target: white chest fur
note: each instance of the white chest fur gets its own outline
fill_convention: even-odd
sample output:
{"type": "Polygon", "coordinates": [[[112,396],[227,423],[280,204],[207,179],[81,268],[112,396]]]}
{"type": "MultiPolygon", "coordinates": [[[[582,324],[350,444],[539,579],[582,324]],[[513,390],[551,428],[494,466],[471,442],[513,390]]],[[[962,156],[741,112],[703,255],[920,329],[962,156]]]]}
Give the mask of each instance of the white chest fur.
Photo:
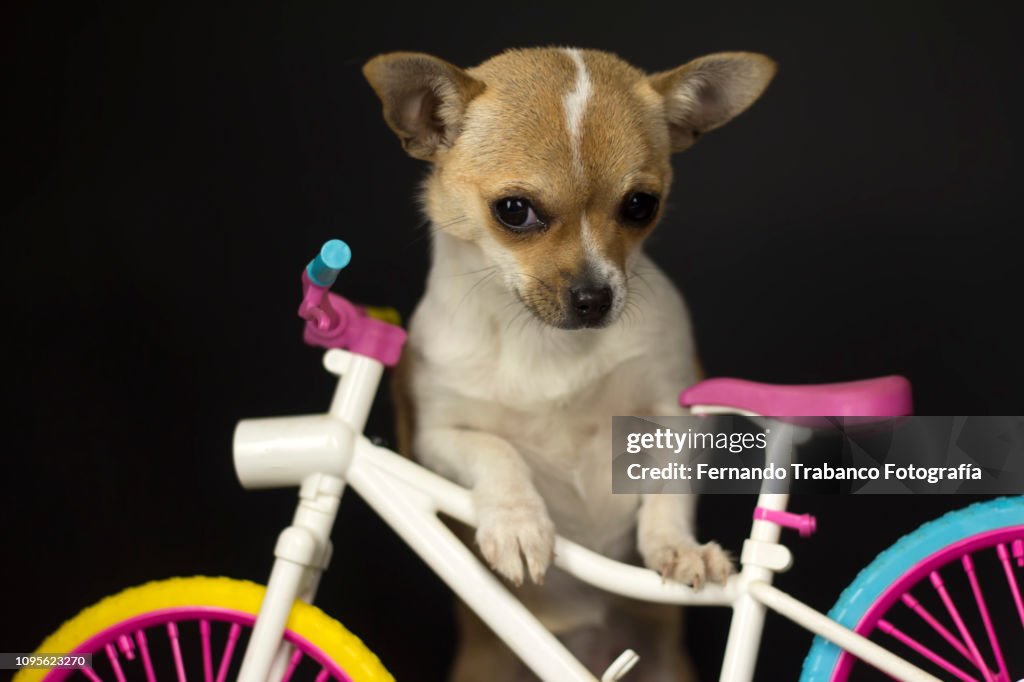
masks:
{"type": "Polygon", "coordinates": [[[534,480],[560,533],[600,551],[616,554],[627,546],[638,502],[636,496],[611,494],[611,416],[665,413],[672,409],[677,392],[694,379],[693,345],[682,300],[666,278],[643,256],[637,265],[649,269],[644,278],[653,291],[637,299],[636,311],[605,329],[568,331],[550,328],[532,317],[499,282],[488,280],[487,264],[474,254],[475,246],[442,236],[436,246],[435,261],[425,294],[411,323],[410,350],[414,355],[412,390],[417,412],[417,428],[443,426],[473,429],[500,436],[513,445],[531,468],[534,480]]]}

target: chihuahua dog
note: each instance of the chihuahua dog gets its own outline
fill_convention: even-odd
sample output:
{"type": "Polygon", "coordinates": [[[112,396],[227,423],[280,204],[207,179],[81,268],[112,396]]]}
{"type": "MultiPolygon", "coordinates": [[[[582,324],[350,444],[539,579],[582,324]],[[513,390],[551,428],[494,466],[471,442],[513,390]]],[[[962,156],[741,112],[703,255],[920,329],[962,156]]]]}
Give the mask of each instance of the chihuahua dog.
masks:
{"type": "MultiPolygon", "coordinates": [[[[466,71],[425,53],[391,53],[367,62],[363,72],[383,104],[383,116],[409,155],[431,163],[421,197],[432,228],[432,263],[424,295],[411,319],[409,344],[397,376],[400,447],[432,469],[471,489],[477,512],[476,547],[489,566],[517,587],[525,604],[591,669],[599,673],[627,646],[640,652],[639,679],[693,679],[681,646],[680,609],[634,603],[605,595],[550,567],[556,533],[618,560],[639,560],[664,577],[700,588],[706,581],[723,582],[732,570],[730,559],[716,543],[698,544],[693,533],[694,499],[687,495],[611,494],[611,416],[680,414],[676,397],[699,373],[687,310],[681,295],[641,248],[661,216],[672,180],[670,156],[748,108],[761,94],[775,73],[775,62],[757,53],[717,52],[664,72],[647,74],[611,54],[594,50],[538,48],[508,51],[466,71]]],[[[500,642],[469,613],[461,611],[462,641],[451,675],[458,682],[531,679],[500,642]]]]}

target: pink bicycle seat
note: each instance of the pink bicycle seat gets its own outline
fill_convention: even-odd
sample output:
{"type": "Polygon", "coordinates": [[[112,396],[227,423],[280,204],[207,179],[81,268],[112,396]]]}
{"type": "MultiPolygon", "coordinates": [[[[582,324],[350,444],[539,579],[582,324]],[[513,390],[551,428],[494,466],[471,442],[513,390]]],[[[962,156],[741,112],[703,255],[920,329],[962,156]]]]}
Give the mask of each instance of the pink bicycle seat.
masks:
{"type": "Polygon", "coordinates": [[[680,393],[680,404],[685,407],[698,405],[729,407],[767,416],[792,417],[835,416],[887,417],[912,415],[911,384],[904,376],[892,375],[873,379],[839,383],[806,385],[775,385],[730,378],[714,378],[697,383],[680,393]]]}

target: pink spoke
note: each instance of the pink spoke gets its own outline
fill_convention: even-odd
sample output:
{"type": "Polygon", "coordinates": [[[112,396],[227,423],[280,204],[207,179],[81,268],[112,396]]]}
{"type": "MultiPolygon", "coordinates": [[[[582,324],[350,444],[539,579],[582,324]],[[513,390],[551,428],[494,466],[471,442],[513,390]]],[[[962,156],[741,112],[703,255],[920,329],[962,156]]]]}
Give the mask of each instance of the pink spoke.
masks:
{"type": "Polygon", "coordinates": [[[135,632],[135,638],[142,656],[143,665],[147,678],[147,682],[156,682],[156,677],[154,672],[145,634],[141,629],[135,632]]]}
{"type": "Polygon", "coordinates": [[[290,658],[288,666],[285,673],[282,678],[281,682],[289,682],[301,660],[303,655],[300,650],[296,649],[290,658]]]}
{"type": "Polygon", "coordinates": [[[173,622],[167,623],[167,631],[171,643],[175,664],[177,674],[178,682],[187,682],[181,651],[177,625],[173,622]]]}
{"type": "Polygon", "coordinates": [[[99,677],[91,667],[85,666],[78,669],[87,677],[89,678],[91,682],[103,682],[102,678],[99,677]]]}
{"type": "Polygon", "coordinates": [[[966,647],[917,601],[913,596],[906,592],[901,598],[905,605],[911,609],[928,624],[952,646],[967,660],[973,664],[974,662],[966,647]]]}
{"type": "Polygon", "coordinates": [[[326,682],[329,677],[329,673],[327,668],[323,668],[320,672],[315,679],[315,682],[326,682]]]}
{"type": "Polygon", "coordinates": [[[104,646],[105,651],[113,669],[116,678],[118,682],[126,682],[124,674],[119,661],[117,653],[113,645],[108,643],[104,646]]]}
{"type": "Polygon", "coordinates": [[[225,682],[226,677],[232,656],[238,639],[240,635],[241,626],[235,622],[231,627],[220,664],[219,664],[216,682],[225,682]]]}
{"type": "Polygon", "coordinates": [[[990,646],[994,654],[999,672],[999,680],[1010,680],[1002,652],[992,624],[987,606],[982,594],[975,572],[973,562],[970,555],[964,555],[961,561],[970,583],[989,640],[990,646]]]}
{"type": "Polygon", "coordinates": [[[126,658],[127,660],[131,661],[135,659],[134,647],[130,638],[123,634],[118,637],[118,645],[122,653],[126,658]]]}
{"type": "Polygon", "coordinates": [[[882,619],[877,624],[878,629],[894,638],[964,682],[979,682],[975,679],[962,670],[911,637],[902,632],[886,620],[882,619]]]}
{"type": "Polygon", "coordinates": [[[938,593],[949,614],[954,621],[960,634],[973,657],[975,665],[982,674],[986,682],[994,682],[993,678],[976,645],[958,611],[950,598],[942,580],[937,571],[932,571],[930,577],[933,587],[938,593]]]}
{"type": "Polygon", "coordinates": [[[1007,581],[1013,596],[1018,614],[1021,621],[1022,627],[1024,627],[1024,605],[1018,585],[1010,562],[1010,558],[1005,544],[999,544],[997,547],[997,554],[1003,566],[1007,581]]]}
{"type": "Polygon", "coordinates": [[[200,620],[200,631],[202,639],[202,648],[204,675],[205,682],[213,682],[212,662],[210,644],[210,625],[208,620],[200,620]]]}

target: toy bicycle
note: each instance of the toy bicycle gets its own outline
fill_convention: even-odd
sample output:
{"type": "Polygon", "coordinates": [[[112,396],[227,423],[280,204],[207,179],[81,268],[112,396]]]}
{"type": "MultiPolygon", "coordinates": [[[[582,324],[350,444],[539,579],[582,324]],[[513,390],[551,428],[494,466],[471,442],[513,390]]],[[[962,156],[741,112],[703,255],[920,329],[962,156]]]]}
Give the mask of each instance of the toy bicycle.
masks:
{"type": "MultiPolygon", "coordinates": [[[[37,651],[92,654],[92,665],[75,669],[21,669],[14,680],[58,682],[71,676],[115,681],[160,679],[259,682],[306,679],[369,682],[394,679],[357,638],[312,605],[322,573],[332,557],[330,536],[344,488],[351,486],[480,618],[492,628],[536,675],[549,682],[609,682],[624,678],[639,658],[627,649],[604,671],[588,671],[514,596],[437,517],[439,512],[472,526],[475,514],[469,491],[374,443],[362,434],[384,367],[397,363],[406,333],[328,290],[351,257],[345,243],[332,239],[302,273],[305,342],[327,348],[323,365],[340,379],[327,414],[241,421],[234,435],[234,462],[241,484],[248,488],[299,486],[299,500],[292,524],[280,534],[267,587],[228,578],[173,578],[132,588],[87,608],[43,642],[37,651]]],[[[765,613],[770,608],[817,635],[803,668],[802,681],[847,680],[878,669],[897,679],[918,681],[948,679],[1008,682],[1024,677],[1024,606],[1018,581],[1024,562],[1024,496],[996,499],[952,512],[906,536],[863,570],[826,616],[773,586],[773,575],[791,567],[793,554],[779,541],[783,528],[813,534],[814,518],[787,512],[788,494],[761,490],[741,557],[741,570],[723,585],[710,585],[699,591],[663,580],[652,570],[611,560],[563,538],[556,539],[555,564],[585,583],[629,598],[682,605],[732,607],[733,613],[720,679],[724,682],[746,682],[753,678],[765,613]]],[[[680,402],[694,413],[770,414],[774,416],[821,414],[883,418],[910,413],[909,384],[899,376],[812,387],[776,386],[720,379],[703,382],[683,392],[680,402]]]]}

